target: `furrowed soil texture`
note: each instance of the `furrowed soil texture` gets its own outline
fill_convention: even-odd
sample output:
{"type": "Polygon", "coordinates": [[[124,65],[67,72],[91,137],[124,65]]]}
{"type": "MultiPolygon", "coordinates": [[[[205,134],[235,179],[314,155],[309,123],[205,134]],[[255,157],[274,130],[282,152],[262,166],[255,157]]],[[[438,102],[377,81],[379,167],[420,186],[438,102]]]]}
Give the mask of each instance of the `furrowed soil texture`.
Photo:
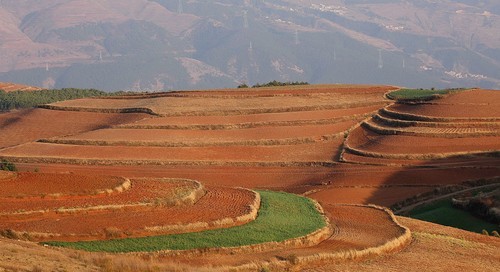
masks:
{"type": "Polygon", "coordinates": [[[203,164],[229,164],[233,163],[250,164],[282,163],[286,164],[292,162],[306,163],[313,162],[332,162],[333,158],[342,144],[343,138],[337,138],[330,141],[319,142],[311,144],[281,145],[269,146],[225,146],[203,147],[150,147],[146,148],[138,146],[94,146],[36,143],[30,143],[6,149],[0,150],[0,156],[19,161],[23,160],[44,163],[52,163],[57,162],[83,164],[167,164],[188,164],[192,165],[203,164]]]}
{"type": "Polygon", "coordinates": [[[142,114],[110,114],[83,112],[58,111],[42,109],[28,109],[24,110],[19,110],[0,114],[0,148],[16,145],[37,140],[39,139],[78,133],[93,130],[123,123],[133,122],[148,117],[148,115],[142,114]]]}
{"type": "Polygon", "coordinates": [[[110,194],[114,189],[123,185],[127,179],[116,177],[80,175],[70,175],[43,173],[31,173],[25,172],[16,174],[8,175],[8,172],[0,171],[0,186],[2,189],[0,192],[0,199],[5,198],[24,198],[48,196],[50,197],[88,195],[94,195],[106,193],[109,189],[110,194]]]}
{"type": "Polygon", "coordinates": [[[135,205],[122,207],[102,208],[97,210],[34,214],[24,214],[0,215],[1,220],[0,229],[9,229],[22,233],[27,233],[35,240],[40,241],[58,239],[70,241],[104,239],[124,237],[133,237],[148,236],[156,234],[179,233],[234,226],[249,222],[251,218],[239,220],[236,218],[245,216],[252,211],[250,205],[254,204],[255,194],[248,190],[227,188],[209,188],[206,194],[191,205],[166,205],[156,204],[147,206],[135,205]]]}

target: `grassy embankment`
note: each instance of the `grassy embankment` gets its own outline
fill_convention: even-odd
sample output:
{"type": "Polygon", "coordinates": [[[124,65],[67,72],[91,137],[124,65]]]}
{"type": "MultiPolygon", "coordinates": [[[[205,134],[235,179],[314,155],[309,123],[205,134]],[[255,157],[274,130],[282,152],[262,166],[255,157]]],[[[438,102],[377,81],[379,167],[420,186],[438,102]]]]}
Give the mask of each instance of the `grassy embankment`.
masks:
{"type": "Polygon", "coordinates": [[[444,95],[465,90],[466,89],[444,89],[440,90],[430,89],[401,89],[387,94],[388,97],[395,100],[423,100],[425,101],[434,99],[444,95]]]}
{"type": "Polygon", "coordinates": [[[230,228],[205,231],[201,232],[170,235],[100,241],[74,242],[49,242],[44,244],[91,251],[118,252],[146,252],[164,250],[185,250],[201,248],[234,247],[258,244],[268,242],[281,242],[286,240],[304,236],[326,226],[326,222],[311,200],[300,196],[280,192],[260,191],[261,197],[261,206],[256,220],[241,226],[230,228]]]}

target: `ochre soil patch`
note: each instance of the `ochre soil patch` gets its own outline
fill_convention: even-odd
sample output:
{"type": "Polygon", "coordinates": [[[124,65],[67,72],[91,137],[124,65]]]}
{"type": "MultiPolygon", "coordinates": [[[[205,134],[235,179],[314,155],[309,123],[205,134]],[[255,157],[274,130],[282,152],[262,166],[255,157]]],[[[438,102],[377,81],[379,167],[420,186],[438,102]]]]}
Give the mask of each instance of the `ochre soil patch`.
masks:
{"type": "MultiPolygon", "coordinates": [[[[132,207],[113,210],[100,210],[88,212],[81,212],[57,214],[51,213],[31,215],[0,215],[0,229],[11,229],[17,232],[28,232],[36,240],[64,240],[68,241],[106,239],[119,237],[153,235],[173,233],[179,233],[240,225],[254,219],[248,218],[239,220],[236,218],[248,215],[251,211],[256,196],[254,192],[244,189],[216,187],[211,187],[206,194],[193,205],[183,206],[174,206],[132,207]],[[48,233],[56,234],[56,236],[44,235],[48,233]]],[[[148,186],[147,182],[139,186],[148,186]]]]}
{"type": "Polygon", "coordinates": [[[132,122],[146,118],[151,116],[144,114],[110,114],[83,112],[77,112],[61,111],[41,109],[28,109],[24,110],[18,110],[0,114],[0,148],[15,145],[32,141],[39,139],[78,133],[125,123],[132,122]]]}
{"type": "Polygon", "coordinates": [[[41,88],[37,87],[29,86],[20,84],[4,82],[0,82],[0,90],[2,90],[6,92],[21,91],[34,91],[41,90],[41,88]]]}
{"type": "Polygon", "coordinates": [[[126,126],[165,126],[180,125],[184,126],[193,125],[221,125],[257,123],[278,122],[308,121],[321,120],[366,114],[378,110],[383,104],[365,107],[356,107],[344,109],[310,111],[276,113],[255,114],[243,115],[202,116],[184,116],[158,117],[141,120],[131,124],[122,126],[128,127],[126,126]]]}
{"type": "Polygon", "coordinates": [[[117,177],[90,175],[74,175],[64,174],[36,173],[22,172],[10,178],[2,179],[3,171],[0,171],[0,203],[2,198],[49,197],[59,197],[91,195],[103,194],[108,192],[111,193],[116,189],[123,186],[127,181],[126,179],[117,177]]]}
{"type": "Polygon", "coordinates": [[[332,136],[348,129],[354,125],[357,121],[351,120],[335,124],[321,125],[288,126],[255,128],[232,130],[211,130],[207,131],[203,130],[143,129],[103,129],[66,137],[46,140],[58,143],[106,145],[146,145],[150,144],[159,145],[195,146],[212,145],[227,145],[231,144],[252,145],[261,145],[272,144],[277,141],[287,139],[291,141],[295,139],[299,143],[306,140],[313,141],[320,141],[323,136],[332,136]]]}
{"type": "Polygon", "coordinates": [[[487,151],[500,149],[500,137],[496,136],[476,138],[477,137],[467,138],[450,138],[424,137],[397,135],[381,135],[362,127],[358,127],[350,132],[346,142],[348,146],[368,152],[374,152],[384,154],[435,154],[461,152],[487,151]]]}
{"type": "MultiPolygon", "coordinates": [[[[188,194],[194,190],[198,189],[199,184],[186,180],[143,179],[134,179],[130,189],[120,192],[109,194],[66,195],[51,197],[51,196],[26,199],[14,197],[15,198],[0,198],[0,214],[4,214],[19,213],[26,214],[54,213],[75,210],[101,210],[122,208],[122,206],[151,206],[165,204],[170,200],[176,200],[183,195],[188,194]]],[[[78,192],[82,189],[78,187],[86,185],[78,185],[71,181],[70,185],[61,185],[62,190],[70,190],[78,192]],[[69,187],[74,184],[76,187],[69,187]]],[[[57,184],[53,187],[48,189],[52,191],[56,190],[57,184]]],[[[35,186],[24,190],[36,189],[35,186]]],[[[53,174],[57,180],[58,175],[53,174]]],[[[175,202],[170,204],[175,205],[175,202]]]]}
{"type": "Polygon", "coordinates": [[[332,162],[344,139],[340,137],[332,140],[308,144],[265,146],[247,146],[183,147],[150,147],[146,148],[138,146],[90,146],[55,144],[39,143],[28,143],[0,151],[0,156],[4,156],[14,161],[16,157],[25,157],[28,161],[49,162],[53,163],[58,161],[73,163],[86,163],[90,160],[95,160],[104,163],[135,164],[143,162],[147,164],[152,163],[180,163],[197,164],[226,162],[240,162],[244,163],[253,162],[332,162]]]}

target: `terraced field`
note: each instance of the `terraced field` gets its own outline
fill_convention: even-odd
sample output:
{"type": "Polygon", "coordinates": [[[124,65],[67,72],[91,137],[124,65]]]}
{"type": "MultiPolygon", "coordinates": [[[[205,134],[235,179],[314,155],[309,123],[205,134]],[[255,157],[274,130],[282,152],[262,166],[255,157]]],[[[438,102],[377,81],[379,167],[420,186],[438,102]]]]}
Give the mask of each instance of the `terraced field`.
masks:
{"type": "Polygon", "coordinates": [[[500,149],[500,102],[500,95],[497,91],[475,90],[469,90],[451,94],[436,100],[420,102],[400,102],[384,107],[373,117],[363,121],[360,126],[351,132],[345,143],[343,161],[366,163],[377,163],[373,158],[379,158],[381,164],[413,164],[420,163],[424,160],[449,158],[453,157],[497,154],[500,149]]]}
{"type": "MultiPolygon", "coordinates": [[[[463,182],[500,175],[497,155],[500,148],[498,94],[492,91],[470,90],[445,95],[436,100],[395,102],[387,99],[386,93],[397,88],[389,86],[328,85],[238,90],[222,90],[161,93],[57,102],[38,109],[0,114],[0,158],[16,163],[21,172],[14,174],[0,171],[0,183],[5,189],[0,192],[0,234],[9,238],[39,240],[51,246],[33,246],[52,256],[56,252],[68,252],[96,270],[139,270],[127,266],[123,259],[131,260],[143,270],[194,270],[210,267],[217,271],[239,269],[244,271],[326,269],[328,263],[340,264],[356,258],[364,266],[380,258],[397,258],[416,248],[411,240],[420,242],[424,238],[412,234],[386,209],[368,204],[390,206],[420,194],[427,194],[455,186],[466,186],[463,182]],[[69,248],[99,252],[134,252],[118,256],[73,251],[69,248]],[[89,265],[94,256],[105,256],[89,265]],[[468,115],[476,106],[482,109],[468,115]]],[[[22,265],[33,258],[14,256],[0,247],[0,253],[22,265]]],[[[9,243],[0,240],[0,244],[21,251],[21,242],[9,243]]],[[[5,266],[0,256],[0,270],[5,266]]]]}
{"type": "Polygon", "coordinates": [[[260,205],[260,195],[250,190],[217,187],[206,189],[197,181],[180,179],[135,179],[131,181],[113,177],[87,177],[91,181],[78,185],[74,181],[87,181],[78,175],[46,174],[33,174],[23,173],[18,176],[1,180],[9,186],[20,185],[29,181],[29,186],[25,186],[23,196],[8,194],[8,190],[0,198],[0,229],[2,233],[17,237],[25,237],[40,241],[56,239],[70,240],[89,240],[124,237],[131,237],[204,230],[244,224],[255,219],[260,205]],[[48,184],[43,195],[37,189],[48,184]]]}

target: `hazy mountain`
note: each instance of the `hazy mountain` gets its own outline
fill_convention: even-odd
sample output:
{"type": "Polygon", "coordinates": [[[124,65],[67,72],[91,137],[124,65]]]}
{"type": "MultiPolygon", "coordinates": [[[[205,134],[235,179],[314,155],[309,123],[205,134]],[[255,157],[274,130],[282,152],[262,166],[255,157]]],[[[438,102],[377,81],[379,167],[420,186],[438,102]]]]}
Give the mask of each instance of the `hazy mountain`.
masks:
{"type": "Polygon", "coordinates": [[[254,0],[154,0],[0,0],[0,81],[11,81],[47,87],[79,87],[109,90],[127,89],[155,90],[232,87],[242,83],[254,84],[275,80],[307,81],[313,83],[386,83],[417,87],[441,87],[477,86],[500,89],[500,2],[492,0],[476,1],[471,0],[451,1],[416,0],[412,1],[382,0],[307,1],[293,0],[272,1],[254,0]]]}

